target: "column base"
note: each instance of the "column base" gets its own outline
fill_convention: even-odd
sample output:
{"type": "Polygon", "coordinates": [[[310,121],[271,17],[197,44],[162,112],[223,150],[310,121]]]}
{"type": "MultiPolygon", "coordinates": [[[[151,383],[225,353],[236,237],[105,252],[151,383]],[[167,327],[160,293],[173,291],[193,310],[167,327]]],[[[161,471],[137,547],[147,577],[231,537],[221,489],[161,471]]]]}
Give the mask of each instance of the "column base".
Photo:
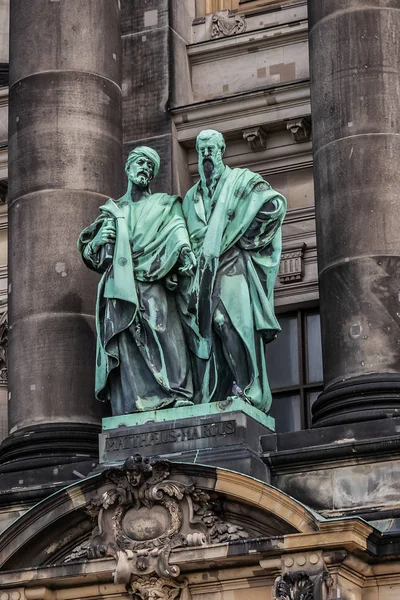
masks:
{"type": "Polygon", "coordinates": [[[326,388],[320,395],[312,407],[313,416],[313,427],[321,427],[359,422],[400,416],[400,374],[394,373],[384,373],[357,377],[336,383],[326,388]]]}
{"type": "Polygon", "coordinates": [[[17,503],[26,503],[33,504],[59,489],[67,485],[85,477],[95,468],[98,462],[98,434],[101,428],[97,425],[82,423],[54,423],[35,425],[21,429],[7,437],[0,446],[0,476],[2,483],[0,494],[0,505],[11,505],[17,503]]]}

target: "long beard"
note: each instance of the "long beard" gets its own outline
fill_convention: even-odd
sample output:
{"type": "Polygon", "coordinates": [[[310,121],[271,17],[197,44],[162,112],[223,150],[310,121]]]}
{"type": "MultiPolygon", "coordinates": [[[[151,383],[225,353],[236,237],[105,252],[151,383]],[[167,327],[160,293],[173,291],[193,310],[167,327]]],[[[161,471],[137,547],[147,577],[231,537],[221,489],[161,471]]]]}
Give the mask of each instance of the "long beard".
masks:
{"type": "Polygon", "coordinates": [[[202,186],[205,191],[206,189],[210,198],[218,182],[223,170],[223,166],[222,157],[219,159],[208,157],[199,162],[199,173],[202,186]]]}

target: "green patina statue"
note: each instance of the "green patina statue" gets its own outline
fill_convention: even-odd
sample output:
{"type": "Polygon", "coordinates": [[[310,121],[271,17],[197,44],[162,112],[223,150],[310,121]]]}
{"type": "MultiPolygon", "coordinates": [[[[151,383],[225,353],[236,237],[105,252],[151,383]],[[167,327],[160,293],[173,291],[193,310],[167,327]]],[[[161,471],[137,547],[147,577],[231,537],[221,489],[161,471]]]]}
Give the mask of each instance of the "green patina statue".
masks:
{"type": "Polygon", "coordinates": [[[183,202],[183,211],[197,265],[193,273],[180,276],[178,301],[186,339],[192,358],[195,392],[195,403],[221,401],[230,396],[239,396],[264,412],[268,412],[271,400],[266,368],[264,345],[274,339],[280,330],[273,308],[273,291],[281,254],[281,227],[286,211],[286,200],[258,175],[247,169],[232,169],[222,163],[225,146],[224,137],[215,130],[205,130],[198,135],[196,144],[200,181],[189,190],[183,202]]]}
{"type": "Polygon", "coordinates": [[[274,313],[273,291],[281,253],[281,226],[286,212],[286,200],[259,176],[247,169],[232,169],[222,163],[225,146],[224,137],[216,130],[201,131],[197,139],[200,181],[188,191],[182,206],[179,197],[166,194],[150,194],[149,183],[159,170],[160,159],[156,151],[141,146],[130,153],[126,166],[128,185],[127,193],[117,201],[109,200],[100,209],[100,215],[94,223],[82,232],[77,245],[87,266],[103,275],[99,285],[96,312],[97,339],[96,396],[101,400],[111,399],[113,415],[221,401],[237,396],[267,414],[271,401],[263,346],[275,338],[280,329],[274,313]]]}
{"type": "Polygon", "coordinates": [[[78,247],[87,266],[103,275],[99,284],[96,311],[97,342],[95,392],[99,400],[111,400],[113,416],[167,407],[178,407],[192,404],[193,389],[188,355],[172,289],[176,286],[178,272],[190,276],[194,265],[194,261],[179,198],[162,193],[150,194],[149,183],[159,172],[160,158],[157,152],[147,147],[138,147],[129,154],[126,166],[128,185],[125,195],[117,201],[110,199],[100,209],[100,214],[96,221],[82,232],[78,241],[78,247]]]}

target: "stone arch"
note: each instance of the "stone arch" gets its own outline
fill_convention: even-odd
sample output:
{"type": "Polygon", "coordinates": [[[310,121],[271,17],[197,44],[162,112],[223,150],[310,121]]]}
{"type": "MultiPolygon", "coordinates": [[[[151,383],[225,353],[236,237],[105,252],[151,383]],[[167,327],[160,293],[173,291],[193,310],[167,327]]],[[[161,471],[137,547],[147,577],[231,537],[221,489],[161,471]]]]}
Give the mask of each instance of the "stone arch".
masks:
{"type": "MultiPolygon", "coordinates": [[[[35,505],[3,532],[0,538],[0,571],[61,564],[73,550],[92,536],[96,524],[87,513],[88,506],[93,500],[113,489],[110,477],[114,469],[109,469],[67,487],[35,505]]],[[[168,466],[168,484],[191,488],[196,488],[212,498],[213,506],[218,504],[226,521],[230,523],[235,531],[244,531],[249,539],[288,535],[289,534],[317,532],[319,528],[318,520],[313,512],[292,498],[272,486],[242,474],[213,467],[155,461],[154,464],[161,463],[168,466]]],[[[115,470],[120,472],[124,469],[120,467],[115,470]]]]}

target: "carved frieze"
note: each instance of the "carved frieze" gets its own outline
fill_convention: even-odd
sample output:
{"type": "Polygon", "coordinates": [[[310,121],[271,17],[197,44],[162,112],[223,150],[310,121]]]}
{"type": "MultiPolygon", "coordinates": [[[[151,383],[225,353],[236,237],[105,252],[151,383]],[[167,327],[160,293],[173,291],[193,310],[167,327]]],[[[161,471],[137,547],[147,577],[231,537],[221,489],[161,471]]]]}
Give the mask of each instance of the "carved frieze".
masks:
{"type": "Polygon", "coordinates": [[[294,243],[286,247],[282,250],[281,259],[279,270],[279,281],[284,284],[303,280],[304,274],[304,252],[306,248],[306,244],[302,242],[298,243],[294,243]]]}
{"type": "Polygon", "coordinates": [[[105,480],[111,484],[101,495],[94,498],[87,506],[86,510],[96,523],[89,540],[77,547],[66,559],[66,563],[81,558],[91,559],[112,556],[118,561],[114,577],[115,583],[130,583],[132,576],[153,575],[164,578],[179,577],[179,566],[170,563],[170,552],[177,547],[199,546],[244,539],[249,537],[242,527],[225,521],[222,517],[218,498],[212,499],[208,493],[195,487],[191,482],[174,481],[170,479],[170,462],[162,460],[151,461],[138,454],[126,460],[123,466],[106,470],[103,474],[105,480]]]}
{"type": "Polygon", "coordinates": [[[266,149],[267,145],[267,136],[265,132],[262,127],[255,127],[243,130],[243,137],[247,142],[251,150],[255,152],[258,152],[266,149]]]}
{"type": "Polygon", "coordinates": [[[238,15],[228,16],[227,14],[219,13],[215,13],[212,17],[212,27],[211,38],[216,38],[230,36],[245,32],[247,27],[245,16],[238,15]]]}
{"type": "Polygon", "coordinates": [[[311,140],[311,121],[307,118],[304,117],[289,121],[288,120],[286,127],[290,132],[295,142],[298,143],[306,142],[311,140]]]}

